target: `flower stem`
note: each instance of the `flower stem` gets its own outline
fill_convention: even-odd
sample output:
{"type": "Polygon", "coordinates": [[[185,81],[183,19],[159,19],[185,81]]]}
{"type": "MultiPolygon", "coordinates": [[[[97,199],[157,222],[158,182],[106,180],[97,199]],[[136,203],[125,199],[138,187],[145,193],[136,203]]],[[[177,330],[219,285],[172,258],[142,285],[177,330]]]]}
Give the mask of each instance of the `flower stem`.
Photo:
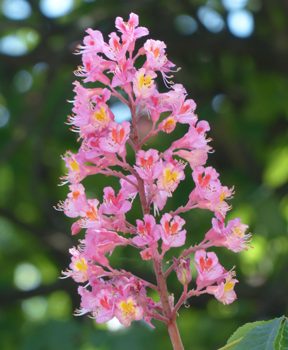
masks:
{"type": "Polygon", "coordinates": [[[153,260],[154,264],[154,269],[157,281],[157,284],[163,310],[163,313],[169,320],[167,324],[169,334],[171,342],[173,346],[173,350],[184,350],[184,348],[179,331],[177,325],[176,320],[176,316],[173,312],[170,305],[168,292],[166,280],[164,276],[162,268],[160,258],[156,256],[153,260]]]}
{"type": "Polygon", "coordinates": [[[173,347],[174,350],[184,350],[184,348],[176,322],[176,318],[173,318],[169,324],[168,325],[168,331],[173,347]]]}
{"type": "MultiPolygon", "coordinates": [[[[153,265],[154,263],[154,270],[157,282],[157,287],[162,305],[163,319],[167,325],[170,338],[171,342],[173,346],[173,350],[184,350],[184,348],[177,325],[176,320],[176,316],[172,309],[169,299],[169,295],[167,287],[167,283],[164,274],[161,261],[161,255],[160,257],[157,247],[154,252],[153,265]]],[[[129,96],[130,103],[129,105],[131,110],[132,118],[132,147],[135,153],[141,148],[138,135],[136,117],[136,110],[134,102],[132,96],[129,96]]],[[[137,180],[138,184],[138,188],[141,206],[142,208],[143,214],[149,214],[150,210],[147,200],[145,192],[144,183],[138,174],[133,172],[137,180]]]]}

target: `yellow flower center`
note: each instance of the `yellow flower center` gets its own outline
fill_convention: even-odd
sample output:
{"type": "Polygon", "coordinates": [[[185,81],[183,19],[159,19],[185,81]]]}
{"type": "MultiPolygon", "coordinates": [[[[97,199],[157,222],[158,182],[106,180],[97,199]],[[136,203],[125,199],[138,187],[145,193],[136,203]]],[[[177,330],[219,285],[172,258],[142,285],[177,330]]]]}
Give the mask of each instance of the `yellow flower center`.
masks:
{"type": "Polygon", "coordinates": [[[109,118],[104,107],[101,107],[99,111],[94,112],[93,117],[95,120],[101,124],[106,124],[109,120],[109,118]]]}
{"type": "Polygon", "coordinates": [[[121,301],[119,305],[120,308],[123,313],[123,314],[128,315],[134,314],[136,309],[134,301],[130,299],[129,301],[129,299],[126,301],[121,301]]]}
{"type": "Polygon", "coordinates": [[[230,281],[227,281],[224,286],[224,290],[225,292],[229,292],[229,291],[233,290],[234,286],[234,282],[230,281]]]}
{"type": "Polygon", "coordinates": [[[243,237],[244,235],[243,229],[242,231],[240,227],[235,227],[234,229],[233,227],[232,233],[237,236],[239,237],[243,237]]]}
{"type": "Polygon", "coordinates": [[[220,202],[224,201],[226,197],[226,193],[224,192],[223,191],[220,195],[220,199],[219,197],[220,201],[220,202]]]}
{"type": "Polygon", "coordinates": [[[86,258],[81,257],[83,258],[78,259],[74,265],[76,270],[78,271],[85,272],[87,271],[88,267],[87,263],[85,259],[86,258]]]}
{"type": "Polygon", "coordinates": [[[175,119],[172,117],[167,118],[164,122],[163,125],[163,127],[164,131],[168,133],[173,131],[175,127],[176,123],[175,119]]]}
{"type": "Polygon", "coordinates": [[[78,162],[75,160],[70,160],[69,163],[70,167],[72,171],[79,172],[80,170],[80,168],[78,162]]]}
{"type": "Polygon", "coordinates": [[[176,170],[174,170],[174,171],[169,168],[165,168],[164,170],[163,177],[163,182],[165,186],[166,186],[177,181],[179,176],[179,172],[176,170]]]}
{"type": "Polygon", "coordinates": [[[145,76],[144,74],[141,74],[138,79],[138,86],[140,89],[145,88],[150,88],[153,82],[153,80],[151,76],[149,75],[145,76]]]}

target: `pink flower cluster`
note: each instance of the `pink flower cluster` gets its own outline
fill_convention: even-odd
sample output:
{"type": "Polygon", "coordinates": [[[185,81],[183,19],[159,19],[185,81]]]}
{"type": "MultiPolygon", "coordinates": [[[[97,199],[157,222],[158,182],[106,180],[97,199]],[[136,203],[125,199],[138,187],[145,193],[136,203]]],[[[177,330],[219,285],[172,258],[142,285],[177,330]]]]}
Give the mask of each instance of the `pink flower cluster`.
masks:
{"type": "Polygon", "coordinates": [[[82,315],[88,313],[99,323],[106,322],[115,317],[126,327],[133,321],[142,319],[152,326],[151,320],[156,319],[168,323],[174,318],[179,308],[188,298],[206,293],[211,294],[225,305],[231,303],[237,298],[233,288],[236,282],[234,271],[225,269],[220,263],[215,253],[207,250],[212,247],[225,247],[234,252],[239,252],[248,247],[250,235],[246,233],[247,227],[238,218],[225,223],[226,213],[231,209],[226,201],[232,197],[233,190],[221,184],[219,175],[213,167],[205,167],[210,149],[208,136],[209,124],[205,121],[199,121],[195,113],[196,103],[187,97],[187,92],[182,85],[171,82],[172,74],[177,70],[166,54],[166,45],[162,41],[149,39],[136,51],[136,40],[147,35],[149,30],[138,26],[138,15],[131,13],[127,23],[120,17],[116,18],[117,33],[112,31],[107,44],[100,31],[89,29],[79,49],[83,64],[76,72],[90,87],[85,87],[76,80],[74,88],[73,114],[68,118],[74,132],[79,133],[80,147],[77,153],[68,152],[63,156],[68,172],[64,179],[70,185],[67,199],[58,205],[68,217],[76,219],[71,228],[73,235],[85,231],[77,247],[70,248],[71,264],[63,276],[72,277],[79,285],[78,291],[81,297],[81,306],[77,313],[82,315]],[[165,256],[168,250],[185,245],[186,237],[185,220],[179,215],[195,208],[206,209],[214,213],[211,228],[201,243],[187,248],[166,269],[165,256]],[[139,250],[139,258],[153,263],[157,284],[148,282],[127,271],[115,269],[109,262],[109,257],[117,246],[128,246],[139,250]],[[115,177],[120,181],[116,190],[109,186],[104,188],[102,199],[89,198],[82,183],[85,178],[97,174],[115,177]],[[165,205],[187,173],[186,168],[190,168],[195,186],[184,205],[171,212],[165,211],[165,205]],[[185,135],[174,142],[163,152],[147,147],[147,141],[160,134],[171,134],[179,123],[186,125],[187,131],[185,135]],[[118,123],[111,109],[111,97],[128,106],[131,112],[131,120],[118,123]],[[183,292],[177,303],[167,289],[166,280],[173,270],[183,287],[183,292]],[[129,222],[126,216],[138,196],[144,215],[135,222],[129,222]],[[151,287],[160,295],[160,301],[156,302],[146,294],[151,287]],[[143,135],[141,120],[145,115],[149,120],[149,130],[143,135]],[[167,92],[160,92],[157,87],[158,78],[163,79],[167,92]],[[197,277],[192,278],[191,265],[196,267],[197,277]],[[135,154],[127,157],[127,149],[135,154]]]}

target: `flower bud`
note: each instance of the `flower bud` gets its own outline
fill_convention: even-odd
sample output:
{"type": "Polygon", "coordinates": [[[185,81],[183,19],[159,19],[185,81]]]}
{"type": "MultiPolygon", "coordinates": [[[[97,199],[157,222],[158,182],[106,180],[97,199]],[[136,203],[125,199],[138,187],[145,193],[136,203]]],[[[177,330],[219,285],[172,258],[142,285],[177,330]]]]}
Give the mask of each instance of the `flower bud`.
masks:
{"type": "Polygon", "coordinates": [[[184,285],[188,285],[192,279],[190,264],[190,258],[185,258],[187,259],[181,258],[178,262],[177,266],[175,267],[175,271],[178,279],[180,283],[184,285]]]}

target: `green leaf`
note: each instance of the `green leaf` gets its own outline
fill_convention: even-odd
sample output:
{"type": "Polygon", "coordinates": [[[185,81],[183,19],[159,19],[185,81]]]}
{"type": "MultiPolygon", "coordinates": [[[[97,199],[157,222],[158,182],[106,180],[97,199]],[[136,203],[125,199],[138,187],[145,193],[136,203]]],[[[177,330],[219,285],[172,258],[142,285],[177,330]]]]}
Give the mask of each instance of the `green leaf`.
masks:
{"type": "Polygon", "coordinates": [[[257,321],[255,322],[247,323],[237,329],[228,340],[227,343],[228,344],[235,341],[243,338],[246,334],[257,326],[261,325],[266,322],[264,321],[257,321]]]}
{"type": "Polygon", "coordinates": [[[283,317],[278,318],[268,321],[260,321],[246,324],[238,329],[236,331],[229,339],[226,345],[219,350],[263,350],[288,350],[285,344],[287,343],[288,337],[288,330],[286,322],[286,318],[282,316],[283,317]],[[283,320],[285,321],[283,325],[283,320]]]}
{"type": "Polygon", "coordinates": [[[287,318],[285,318],[277,337],[275,344],[275,350],[288,350],[288,322],[287,318]]]}

